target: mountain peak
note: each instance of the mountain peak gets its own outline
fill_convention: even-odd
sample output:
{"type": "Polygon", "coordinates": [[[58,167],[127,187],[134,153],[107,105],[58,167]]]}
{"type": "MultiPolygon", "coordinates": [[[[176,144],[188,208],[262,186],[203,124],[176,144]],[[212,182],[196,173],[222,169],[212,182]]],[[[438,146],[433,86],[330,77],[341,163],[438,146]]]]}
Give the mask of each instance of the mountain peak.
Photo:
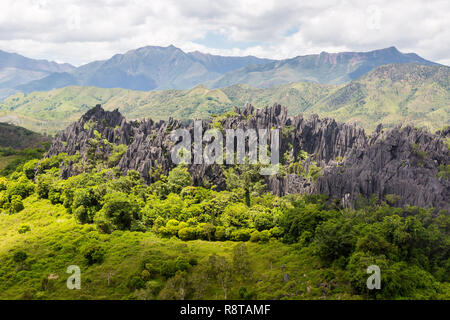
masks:
{"type": "Polygon", "coordinates": [[[260,66],[250,66],[243,70],[238,70],[231,72],[212,82],[209,85],[214,88],[230,86],[236,83],[244,83],[251,86],[263,88],[275,86],[293,82],[298,82],[302,81],[315,82],[326,84],[342,84],[360,77],[378,66],[382,65],[404,63],[415,63],[423,65],[436,65],[436,63],[426,60],[416,55],[402,53],[394,46],[365,52],[350,52],[330,53],[323,51],[319,54],[315,54],[305,55],[270,63],[260,66]]]}
{"type": "Polygon", "coordinates": [[[383,49],[378,50],[380,51],[384,51],[395,52],[401,53],[395,46],[391,46],[383,49]]]}

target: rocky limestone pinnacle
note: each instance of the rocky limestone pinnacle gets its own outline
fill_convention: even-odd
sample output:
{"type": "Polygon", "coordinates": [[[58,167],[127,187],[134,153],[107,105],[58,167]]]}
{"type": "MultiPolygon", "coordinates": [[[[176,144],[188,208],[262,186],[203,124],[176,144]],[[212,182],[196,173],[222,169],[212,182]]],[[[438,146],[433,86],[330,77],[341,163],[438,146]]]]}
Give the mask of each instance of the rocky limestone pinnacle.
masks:
{"type": "MultiPolygon", "coordinates": [[[[443,140],[450,135],[448,129],[435,134],[408,126],[384,130],[380,124],[369,137],[363,129],[351,124],[343,124],[327,118],[320,118],[316,115],[304,119],[303,115],[287,116],[287,108],[277,104],[257,110],[248,102],[243,109],[235,108],[236,116],[222,118],[220,126],[224,129],[240,129],[279,128],[282,132],[281,139],[280,158],[288,151],[297,160],[298,153],[303,150],[312,156],[303,165],[314,162],[322,169],[322,175],[313,181],[298,174],[289,173],[265,177],[266,189],[278,195],[294,193],[322,193],[346,206],[351,206],[359,196],[368,197],[374,194],[381,200],[389,194],[397,195],[395,206],[414,205],[449,210],[450,184],[448,179],[438,175],[440,168],[449,164],[449,148],[443,140]]],[[[158,167],[166,174],[176,165],[170,160],[170,151],[173,144],[170,138],[171,129],[185,128],[193,135],[194,125],[192,120],[186,124],[174,119],[156,122],[150,119],[138,121],[127,121],[118,110],[108,111],[97,105],[65,130],[56,135],[46,157],[53,156],[63,152],[72,155],[79,154],[84,158],[91,147],[90,140],[99,135],[111,144],[122,144],[128,146],[118,165],[123,174],[130,170],[137,170],[147,183],[152,183],[151,169],[158,167]]],[[[192,164],[188,166],[195,185],[202,185],[206,182],[217,186],[218,190],[225,188],[225,177],[219,165],[192,164]]],[[[61,176],[66,177],[79,173],[69,164],[62,168],[61,176]]],[[[107,158],[113,149],[105,143],[98,152],[103,152],[107,158]]],[[[212,119],[202,120],[203,133],[211,127],[212,119]]]]}

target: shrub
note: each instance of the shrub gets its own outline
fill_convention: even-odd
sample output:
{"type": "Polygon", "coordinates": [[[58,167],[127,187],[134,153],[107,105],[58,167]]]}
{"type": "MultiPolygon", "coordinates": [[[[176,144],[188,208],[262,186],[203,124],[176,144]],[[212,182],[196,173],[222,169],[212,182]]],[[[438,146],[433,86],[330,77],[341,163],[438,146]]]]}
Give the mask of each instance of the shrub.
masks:
{"type": "Polygon", "coordinates": [[[168,260],[164,262],[163,262],[162,266],[161,264],[160,273],[161,275],[167,278],[173,277],[175,274],[177,270],[176,264],[174,260],[168,260]]]}
{"type": "Polygon", "coordinates": [[[253,242],[265,242],[269,241],[271,235],[270,234],[269,230],[264,230],[260,232],[256,230],[251,233],[250,241],[253,242]]]}
{"type": "Polygon", "coordinates": [[[141,273],[141,278],[145,281],[146,281],[150,280],[151,276],[150,272],[149,271],[144,269],[141,273]]]}
{"type": "Polygon", "coordinates": [[[28,225],[25,224],[21,225],[18,229],[18,233],[21,234],[31,231],[31,227],[28,225]]]}
{"type": "Polygon", "coordinates": [[[226,232],[225,227],[221,226],[217,226],[214,235],[215,239],[219,241],[223,241],[226,240],[226,232]]]}
{"type": "Polygon", "coordinates": [[[131,195],[126,194],[121,192],[115,192],[105,196],[103,210],[106,218],[110,220],[113,225],[119,229],[122,230],[130,229],[133,219],[137,219],[139,215],[140,207],[136,199],[131,195]]]}
{"type": "Polygon", "coordinates": [[[259,242],[260,240],[260,232],[257,230],[256,230],[251,233],[250,241],[253,242],[259,242]]]}
{"type": "Polygon", "coordinates": [[[179,256],[176,260],[175,264],[176,268],[176,271],[185,271],[189,269],[190,265],[184,258],[180,257],[179,256]]]}
{"type": "Polygon", "coordinates": [[[48,198],[51,202],[53,204],[63,203],[62,196],[60,190],[51,189],[48,194],[48,198]]]}
{"type": "Polygon", "coordinates": [[[40,161],[36,159],[27,162],[24,164],[22,170],[25,175],[28,179],[33,180],[35,177],[35,169],[37,165],[39,162],[40,161]]]}
{"type": "Polygon", "coordinates": [[[386,194],[385,197],[386,202],[390,205],[395,205],[396,201],[397,203],[401,198],[401,197],[395,194],[386,194]]]}
{"type": "Polygon", "coordinates": [[[19,263],[21,263],[25,261],[28,257],[28,255],[23,251],[16,251],[13,257],[14,262],[19,263]]]}
{"type": "Polygon", "coordinates": [[[120,161],[123,155],[126,151],[127,150],[127,146],[122,144],[118,144],[120,145],[115,145],[113,146],[113,150],[111,154],[108,159],[108,166],[113,167],[117,165],[120,161]]]}
{"type": "Polygon", "coordinates": [[[277,226],[278,227],[275,227],[269,230],[270,234],[270,237],[277,238],[281,238],[283,235],[283,230],[282,228],[277,226]]]}
{"type": "Polygon", "coordinates": [[[7,185],[8,181],[6,178],[2,177],[0,177],[0,191],[6,190],[7,189],[7,185]]]}
{"type": "Polygon", "coordinates": [[[254,299],[256,295],[255,292],[252,291],[248,291],[246,287],[240,287],[238,291],[240,300],[241,299],[248,300],[254,299]]]}
{"type": "Polygon", "coordinates": [[[235,204],[231,204],[226,207],[223,214],[221,215],[220,220],[225,227],[235,227],[239,228],[246,227],[250,226],[250,217],[247,206],[242,203],[237,203],[235,204]]]}
{"type": "Polygon", "coordinates": [[[19,195],[23,199],[27,198],[30,195],[35,192],[35,187],[34,183],[33,183],[24,176],[20,176],[17,181],[13,181],[9,183],[8,184],[7,193],[10,198],[15,195],[19,195]]]}
{"type": "Polygon", "coordinates": [[[17,213],[23,210],[24,208],[23,202],[22,201],[22,197],[19,195],[15,195],[11,197],[10,212],[13,213],[17,213]]]}
{"type": "Polygon", "coordinates": [[[264,230],[260,232],[260,242],[265,242],[269,241],[270,237],[270,233],[269,230],[264,230]]]}
{"type": "Polygon", "coordinates": [[[134,291],[138,289],[141,289],[145,287],[145,282],[140,276],[134,275],[128,278],[127,284],[127,288],[132,291],[134,291]]]}
{"type": "Polygon", "coordinates": [[[192,266],[196,266],[198,264],[198,260],[194,257],[190,257],[188,263],[192,266]]]}
{"type": "Polygon", "coordinates": [[[105,251],[100,245],[96,244],[89,243],[82,247],[81,249],[81,253],[83,256],[87,261],[88,265],[92,265],[96,263],[100,263],[103,262],[105,251]]]}
{"type": "Polygon", "coordinates": [[[274,221],[273,216],[271,213],[263,212],[257,214],[254,218],[254,223],[255,227],[258,231],[267,230],[273,228],[275,225],[274,221]]]}
{"type": "Polygon", "coordinates": [[[450,180],[450,165],[442,164],[438,166],[438,172],[437,176],[438,178],[442,178],[448,180],[450,180]]]}
{"type": "Polygon", "coordinates": [[[250,238],[251,234],[251,230],[249,229],[239,229],[232,232],[232,239],[236,241],[248,241],[250,238]]]}
{"type": "Polygon", "coordinates": [[[183,228],[178,231],[178,236],[180,239],[185,241],[192,240],[196,239],[196,229],[191,227],[185,227],[187,228],[183,228]]]}

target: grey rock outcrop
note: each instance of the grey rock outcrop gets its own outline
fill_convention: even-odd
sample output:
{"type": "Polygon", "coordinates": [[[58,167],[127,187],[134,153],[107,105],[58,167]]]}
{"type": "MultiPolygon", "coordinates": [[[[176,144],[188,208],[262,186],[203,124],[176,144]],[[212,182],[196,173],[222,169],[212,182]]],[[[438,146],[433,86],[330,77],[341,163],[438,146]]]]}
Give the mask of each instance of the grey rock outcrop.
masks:
{"type": "MultiPolygon", "coordinates": [[[[332,119],[320,119],[317,115],[306,119],[301,115],[287,117],[287,108],[278,105],[257,109],[248,104],[242,109],[235,108],[235,115],[221,118],[220,127],[224,129],[240,129],[281,128],[280,157],[286,153],[290,154],[294,161],[298,161],[300,151],[305,151],[312,156],[303,162],[303,166],[308,167],[313,162],[322,169],[322,175],[314,180],[298,174],[289,173],[265,177],[265,182],[268,190],[279,195],[294,193],[325,193],[345,206],[351,206],[360,195],[367,198],[375,193],[382,200],[389,194],[398,195],[396,205],[402,206],[407,204],[449,210],[450,186],[449,179],[438,175],[439,171],[449,164],[449,150],[444,141],[449,134],[448,129],[434,134],[407,126],[403,128],[397,127],[390,130],[383,130],[381,124],[371,136],[366,135],[363,129],[351,124],[339,123],[332,119]]],[[[112,112],[104,111],[100,106],[96,106],[75,123],[55,137],[47,156],[52,156],[62,152],[72,155],[78,153],[85,158],[88,151],[92,146],[89,141],[99,135],[111,144],[124,144],[129,147],[117,166],[125,173],[129,170],[138,170],[147,183],[152,183],[151,169],[160,168],[166,175],[175,165],[169,156],[174,143],[170,137],[170,131],[179,128],[186,128],[193,137],[194,126],[193,122],[185,123],[172,119],[156,122],[150,119],[146,120],[129,122],[116,110],[112,112]]],[[[188,167],[196,185],[202,185],[206,182],[216,185],[219,190],[225,188],[225,179],[220,165],[192,164],[188,167]]],[[[97,146],[99,153],[103,152],[106,158],[111,152],[111,148],[108,144],[97,146]]],[[[62,175],[66,177],[77,173],[69,166],[63,169],[62,175]]],[[[212,120],[202,120],[203,133],[213,125],[212,120]]]]}

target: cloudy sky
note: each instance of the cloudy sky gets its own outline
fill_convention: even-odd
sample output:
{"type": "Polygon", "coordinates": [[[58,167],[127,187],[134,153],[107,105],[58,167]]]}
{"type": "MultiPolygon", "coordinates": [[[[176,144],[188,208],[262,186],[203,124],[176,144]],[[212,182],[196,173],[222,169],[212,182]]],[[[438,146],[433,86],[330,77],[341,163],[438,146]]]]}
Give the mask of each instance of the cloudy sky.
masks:
{"type": "Polygon", "coordinates": [[[172,0],[83,0],[79,1],[63,0],[1,0],[0,5],[0,50],[16,52],[32,58],[42,58],[79,65],[93,60],[106,59],[115,54],[148,45],[168,46],[172,44],[186,51],[199,51],[224,55],[252,55],[271,58],[285,58],[312,53],[350,51],[366,51],[393,46],[404,52],[414,52],[427,59],[450,65],[450,0],[425,1],[415,0],[345,1],[339,0],[223,0],[219,1],[203,0],[176,1],[172,0]]]}

